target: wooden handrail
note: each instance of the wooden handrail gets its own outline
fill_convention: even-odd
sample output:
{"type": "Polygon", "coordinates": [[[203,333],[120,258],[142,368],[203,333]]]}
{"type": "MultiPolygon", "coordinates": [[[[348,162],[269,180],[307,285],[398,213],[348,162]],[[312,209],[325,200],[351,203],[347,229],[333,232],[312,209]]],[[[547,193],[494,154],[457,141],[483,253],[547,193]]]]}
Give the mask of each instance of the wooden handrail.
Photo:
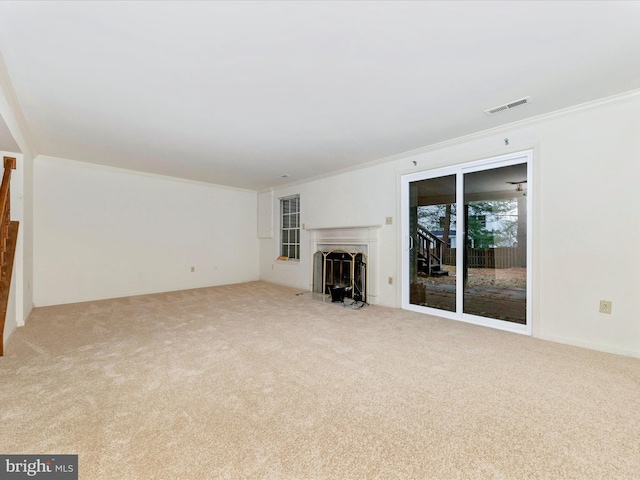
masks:
{"type": "Polygon", "coordinates": [[[4,339],[4,331],[14,258],[17,241],[18,229],[18,222],[12,222],[10,211],[10,182],[11,170],[16,169],[16,158],[4,157],[4,171],[0,188],[0,355],[3,355],[4,339]]]}
{"type": "Polygon", "coordinates": [[[9,225],[11,220],[10,213],[10,184],[11,170],[16,169],[16,158],[4,157],[4,171],[0,188],[0,277],[2,277],[6,270],[6,263],[7,243],[9,235],[9,225]]]}
{"type": "Polygon", "coordinates": [[[442,244],[443,240],[439,238],[431,232],[426,229],[420,225],[417,226],[419,234],[420,233],[426,237],[434,243],[437,244],[442,244]]]}

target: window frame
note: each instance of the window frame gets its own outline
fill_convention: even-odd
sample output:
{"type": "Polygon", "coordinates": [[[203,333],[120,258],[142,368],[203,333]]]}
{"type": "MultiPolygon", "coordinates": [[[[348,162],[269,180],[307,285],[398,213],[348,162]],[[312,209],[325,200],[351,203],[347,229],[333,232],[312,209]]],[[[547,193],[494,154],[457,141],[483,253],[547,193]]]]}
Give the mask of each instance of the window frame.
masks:
{"type": "Polygon", "coordinates": [[[279,255],[278,259],[285,261],[300,261],[300,203],[300,194],[296,194],[285,197],[280,197],[280,202],[279,255]]]}

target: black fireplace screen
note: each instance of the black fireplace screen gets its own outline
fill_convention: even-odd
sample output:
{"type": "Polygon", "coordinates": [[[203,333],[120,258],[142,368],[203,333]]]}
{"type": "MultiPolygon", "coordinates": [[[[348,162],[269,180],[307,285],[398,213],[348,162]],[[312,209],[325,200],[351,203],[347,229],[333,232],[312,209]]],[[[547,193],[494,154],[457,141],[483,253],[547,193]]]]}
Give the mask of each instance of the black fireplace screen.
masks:
{"type": "Polygon", "coordinates": [[[314,273],[313,277],[314,281],[313,288],[314,292],[319,293],[331,294],[332,289],[341,287],[345,289],[346,297],[352,298],[356,301],[366,302],[366,258],[364,254],[360,253],[351,253],[344,251],[321,252],[319,251],[314,254],[314,273]]]}

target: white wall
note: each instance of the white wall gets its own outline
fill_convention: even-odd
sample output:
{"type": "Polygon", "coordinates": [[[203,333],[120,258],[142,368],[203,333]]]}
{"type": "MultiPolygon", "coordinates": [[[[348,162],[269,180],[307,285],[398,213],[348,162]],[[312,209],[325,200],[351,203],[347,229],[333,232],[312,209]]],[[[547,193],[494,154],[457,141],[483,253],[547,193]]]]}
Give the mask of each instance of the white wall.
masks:
{"type": "Polygon", "coordinates": [[[34,305],[33,302],[33,192],[34,170],[34,163],[32,154],[23,152],[22,159],[23,201],[23,220],[19,227],[19,231],[18,240],[19,240],[18,251],[22,250],[23,271],[21,284],[17,288],[22,288],[22,318],[19,326],[24,325],[34,305]]]}
{"type": "Polygon", "coordinates": [[[261,278],[267,281],[300,288],[307,291],[311,290],[311,258],[309,229],[329,227],[380,226],[378,233],[380,272],[378,279],[370,278],[370,282],[378,281],[378,304],[396,306],[396,285],[388,285],[386,280],[388,276],[396,276],[396,265],[397,208],[396,173],[392,164],[385,164],[374,168],[363,169],[275,191],[273,204],[274,234],[273,239],[260,239],[261,257],[260,266],[261,278]],[[305,227],[301,232],[301,262],[278,261],[279,221],[279,198],[301,193],[301,222],[305,227]],[[393,217],[393,224],[385,225],[385,217],[393,217]]]}
{"type": "MultiPolygon", "coordinates": [[[[356,170],[274,191],[274,220],[278,218],[278,198],[297,193],[301,195],[301,222],[310,227],[333,227],[381,224],[379,249],[380,261],[378,278],[379,304],[397,307],[401,305],[400,273],[401,235],[399,197],[401,175],[534,148],[534,195],[533,334],[538,337],[627,355],[640,356],[640,254],[640,224],[638,213],[637,184],[640,178],[640,92],[620,96],[507,127],[481,133],[356,170]],[[599,299],[613,300],[612,315],[598,314],[599,299]],[[614,240],[622,230],[625,240],[623,246],[614,240]],[[393,226],[384,225],[386,216],[393,216],[393,226]],[[387,277],[394,277],[394,285],[387,285],[387,277]]],[[[277,262],[278,226],[276,222],[274,238],[260,240],[260,279],[309,290],[311,278],[311,254],[308,250],[308,235],[303,231],[301,262],[277,262]]]]}
{"type": "Polygon", "coordinates": [[[256,193],[96,166],[89,164],[39,156],[35,162],[34,187],[34,304],[41,306],[250,281],[258,279],[258,242],[256,234],[256,193]]]}

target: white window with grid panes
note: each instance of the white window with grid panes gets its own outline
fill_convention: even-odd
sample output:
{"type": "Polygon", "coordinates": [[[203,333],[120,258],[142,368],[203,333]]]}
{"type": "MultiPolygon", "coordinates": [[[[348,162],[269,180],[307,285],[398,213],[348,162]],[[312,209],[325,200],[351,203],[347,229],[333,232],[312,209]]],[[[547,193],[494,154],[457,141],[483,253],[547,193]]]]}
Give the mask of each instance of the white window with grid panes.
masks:
{"type": "Polygon", "coordinates": [[[282,259],[295,260],[300,260],[300,195],[293,196],[280,199],[280,217],[281,223],[280,254],[282,259]]]}

